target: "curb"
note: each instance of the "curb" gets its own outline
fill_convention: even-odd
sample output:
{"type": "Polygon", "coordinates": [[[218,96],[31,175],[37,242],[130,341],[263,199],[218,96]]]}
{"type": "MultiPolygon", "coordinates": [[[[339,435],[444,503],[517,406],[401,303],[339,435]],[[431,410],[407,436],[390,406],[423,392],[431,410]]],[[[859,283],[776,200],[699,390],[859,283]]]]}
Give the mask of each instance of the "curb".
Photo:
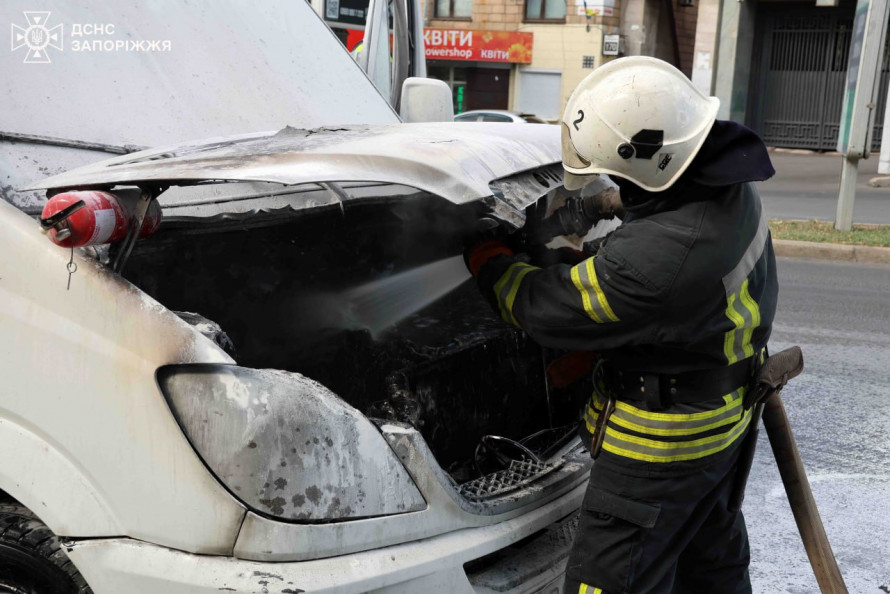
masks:
{"type": "Polygon", "coordinates": [[[773,245],[776,256],[787,257],[806,258],[867,263],[890,264],[890,248],[869,246],[836,244],[787,240],[773,239],[773,245]]]}
{"type": "Polygon", "coordinates": [[[835,151],[820,151],[808,149],[777,147],[767,147],[767,151],[771,153],[787,154],[794,155],[815,156],[838,157],[844,156],[840,153],[835,151]]]}

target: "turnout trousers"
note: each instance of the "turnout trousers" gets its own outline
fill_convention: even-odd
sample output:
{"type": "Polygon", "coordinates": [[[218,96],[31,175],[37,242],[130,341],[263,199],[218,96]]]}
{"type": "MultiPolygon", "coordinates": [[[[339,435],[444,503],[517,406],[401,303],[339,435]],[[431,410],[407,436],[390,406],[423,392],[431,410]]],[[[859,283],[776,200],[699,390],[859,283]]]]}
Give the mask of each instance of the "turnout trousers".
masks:
{"type": "Polygon", "coordinates": [[[565,593],[573,594],[749,594],[751,590],[748,569],[750,556],[747,532],[742,512],[729,512],[728,504],[735,482],[735,468],[740,448],[734,448],[734,452],[719,456],[719,460],[696,471],[679,476],[636,476],[623,472],[613,464],[594,464],[582,507],[579,528],[570,554],[566,572],[565,593]]]}

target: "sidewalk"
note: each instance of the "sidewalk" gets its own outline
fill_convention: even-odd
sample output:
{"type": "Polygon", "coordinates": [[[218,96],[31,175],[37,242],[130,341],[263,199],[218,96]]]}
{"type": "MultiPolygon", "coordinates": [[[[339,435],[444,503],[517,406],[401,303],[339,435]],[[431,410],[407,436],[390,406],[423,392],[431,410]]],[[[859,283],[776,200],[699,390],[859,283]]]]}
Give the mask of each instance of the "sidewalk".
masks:
{"type": "MultiPolygon", "coordinates": [[[[770,149],[770,156],[777,173],[772,179],[758,184],[765,211],[770,218],[793,219],[817,219],[831,221],[835,219],[842,164],[842,158],[836,153],[825,153],[780,149],[770,149]]],[[[859,165],[856,197],[854,207],[854,223],[890,224],[890,188],[869,187],[868,182],[877,175],[878,154],[874,154],[868,159],[861,160],[859,165]]]]}
{"type": "Polygon", "coordinates": [[[774,239],[773,244],[776,256],[844,261],[863,263],[890,264],[890,248],[855,245],[851,245],[774,239]]]}
{"type": "MultiPolygon", "coordinates": [[[[835,221],[842,162],[839,153],[817,153],[812,151],[770,148],[770,156],[777,174],[769,180],[757,184],[765,211],[769,218],[808,220],[815,219],[835,221]]],[[[890,248],[784,240],[773,240],[776,256],[890,264],[890,248]]],[[[890,187],[872,187],[868,182],[877,175],[878,155],[874,154],[868,159],[859,162],[854,210],[854,223],[879,224],[890,224],[890,187]]]]}

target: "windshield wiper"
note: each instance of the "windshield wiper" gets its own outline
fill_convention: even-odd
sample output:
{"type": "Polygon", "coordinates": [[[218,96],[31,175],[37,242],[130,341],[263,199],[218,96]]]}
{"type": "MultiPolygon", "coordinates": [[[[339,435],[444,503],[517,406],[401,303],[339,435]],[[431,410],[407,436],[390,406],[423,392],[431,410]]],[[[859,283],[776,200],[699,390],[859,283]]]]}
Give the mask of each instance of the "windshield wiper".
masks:
{"type": "Polygon", "coordinates": [[[105,152],[115,154],[127,154],[144,150],[148,147],[133,145],[116,145],[38,135],[14,133],[0,131],[0,140],[16,142],[25,142],[29,143],[97,151],[105,152]]]}

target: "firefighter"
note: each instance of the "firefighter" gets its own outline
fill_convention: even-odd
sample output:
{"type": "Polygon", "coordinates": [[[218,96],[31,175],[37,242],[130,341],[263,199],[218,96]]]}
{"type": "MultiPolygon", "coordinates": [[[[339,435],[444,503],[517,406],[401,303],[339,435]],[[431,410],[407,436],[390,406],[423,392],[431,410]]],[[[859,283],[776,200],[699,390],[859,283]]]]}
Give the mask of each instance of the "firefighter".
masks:
{"type": "Polygon", "coordinates": [[[683,74],[667,63],[646,56],[615,59],[584,78],[569,99],[562,122],[562,148],[566,188],[578,189],[599,175],[609,175],[619,188],[626,216],[592,256],[577,263],[537,267],[502,241],[489,240],[468,251],[465,259],[479,286],[505,320],[519,327],[544,347],[597,352],[600,358],[593,376],[596,389],[583,414],[581,435],[595,459],[566,573],[566,592],[596,594],[691,592],[713,594],[750,592],[748,539],[743,516],[729,504],[739,471],[736,462],[753,413],[742,401],[770,334],[778,293],[775,261],[765,214],[753,183],[775,174],[764,145],[756,134],[737,123],[715,120],[720,100],[702,95],[683,74]]]}

